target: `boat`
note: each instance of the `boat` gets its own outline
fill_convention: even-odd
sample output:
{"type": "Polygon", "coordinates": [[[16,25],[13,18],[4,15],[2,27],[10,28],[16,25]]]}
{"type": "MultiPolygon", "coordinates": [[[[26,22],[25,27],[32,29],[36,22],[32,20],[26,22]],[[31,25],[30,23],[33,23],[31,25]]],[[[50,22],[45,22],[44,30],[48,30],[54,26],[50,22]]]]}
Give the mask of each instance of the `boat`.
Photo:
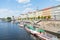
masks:
{"type": "Polygon", "coordinates": [[[58,38],[56,36],[45,32],[46,31],[40,28],[39,30],[31,25],[30,23],[30,25],[28,24],[22,23],[24,24],[20,25],[21,26],[29,33],[36,36],[42,40],[58,40],[58,38]]]}
{"type": "Polygon", "coordinates": [[[18,25],[22,28],[24,28],[24,22],[20,22],[18,25]]]}

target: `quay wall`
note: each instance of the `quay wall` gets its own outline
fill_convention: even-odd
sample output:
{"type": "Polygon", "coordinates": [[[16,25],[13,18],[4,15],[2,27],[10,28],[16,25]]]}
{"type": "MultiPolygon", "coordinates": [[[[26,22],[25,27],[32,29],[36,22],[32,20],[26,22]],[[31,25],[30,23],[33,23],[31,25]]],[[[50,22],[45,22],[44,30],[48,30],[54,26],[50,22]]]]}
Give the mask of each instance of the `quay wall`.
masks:
{"type": "Polygon", "coordinates": [[[41,25],[37,27],[42,28],[46,30],[51,31],[57,33],[58,33],[59,30],[60,32],[60,21],[42,21],[37,24],[41,25]]]}

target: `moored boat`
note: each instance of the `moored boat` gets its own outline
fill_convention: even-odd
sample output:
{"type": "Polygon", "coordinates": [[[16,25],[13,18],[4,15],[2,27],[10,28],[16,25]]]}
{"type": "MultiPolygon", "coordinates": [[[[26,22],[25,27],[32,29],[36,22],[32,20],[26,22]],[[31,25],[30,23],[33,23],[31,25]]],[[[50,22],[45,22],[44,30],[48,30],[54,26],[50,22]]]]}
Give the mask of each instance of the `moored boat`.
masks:
{"type": "Polygon", "coordinates": [[[25,29],[28,33],[32,33],[31,34],[36,36],[42,40],[57,40],[59,39],[55,36],[51,34],[44,32],[46,31],[40,28],[36,28],[30,24],[26,24],[23,22],[19,24],[20,26],[21,27],[25,29]]]}
{"type": "Polygon", "coordinates": [[[25,25],[25,30],[33,35],[35,35],[41,39],[42,40],[57,40],[59,39],[55,36],[51,34],[47,33],[42,29],[41,28],[36,30],[36,28],[35,28],[31,25],[25,24],[24,27],[25,25]]]}

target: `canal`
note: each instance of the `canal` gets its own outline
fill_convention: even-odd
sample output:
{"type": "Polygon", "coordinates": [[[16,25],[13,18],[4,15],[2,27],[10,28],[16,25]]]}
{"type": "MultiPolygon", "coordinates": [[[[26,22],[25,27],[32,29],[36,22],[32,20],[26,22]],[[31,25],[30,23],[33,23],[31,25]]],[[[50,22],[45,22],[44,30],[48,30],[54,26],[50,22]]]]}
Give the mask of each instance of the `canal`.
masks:
{"type": "Polygon", "coordinates": [[[33,40],[33,38],[23,29],[22,29],[17,25],[19,24],[7,22],[0,22],[0,40],[33,40]]]}

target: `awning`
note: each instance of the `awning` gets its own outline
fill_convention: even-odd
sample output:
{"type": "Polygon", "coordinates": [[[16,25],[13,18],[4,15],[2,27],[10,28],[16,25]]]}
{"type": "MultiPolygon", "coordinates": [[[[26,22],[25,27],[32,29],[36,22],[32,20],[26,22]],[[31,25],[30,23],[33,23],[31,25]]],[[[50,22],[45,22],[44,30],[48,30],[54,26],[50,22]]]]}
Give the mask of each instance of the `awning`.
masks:
{"type": "Polygon", "coordinates": [[[46,32],[42,29],[39,29],[36,31],[41,32],[46,32]]]}
{"type": "Polygon", "coordinates": [[[24,24],[26,25],[23,25],[32,30],[35,30],[35,28],[31,25],[24,24]]]}

